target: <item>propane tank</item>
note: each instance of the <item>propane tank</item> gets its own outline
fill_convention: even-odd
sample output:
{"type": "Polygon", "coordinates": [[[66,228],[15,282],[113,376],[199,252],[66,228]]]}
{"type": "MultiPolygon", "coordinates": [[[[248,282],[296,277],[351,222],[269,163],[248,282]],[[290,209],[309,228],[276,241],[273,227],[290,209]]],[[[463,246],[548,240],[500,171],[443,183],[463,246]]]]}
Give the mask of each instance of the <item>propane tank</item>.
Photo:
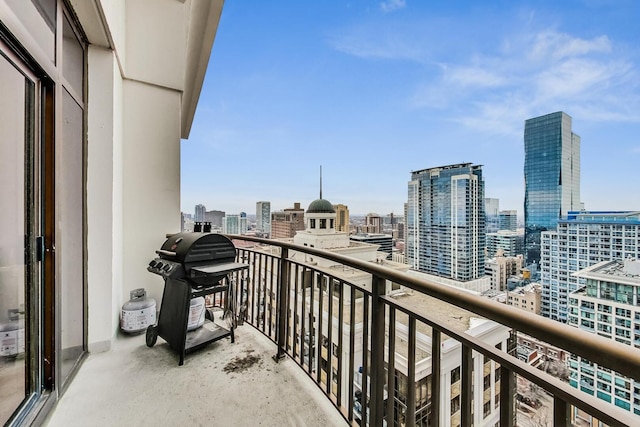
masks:
{"type": "Polygon", "coordinates": [[[12,358],[17,356],[25,352],[24,335],[24,320],[20,318],[18,309],[9,309],[9,322],[4,324],[0,324],[0,356],[12,358]]]}
{"type": "Polygon", "coordinates": [[[144,331],[147,327],[156,323],[156,301],[152,298],[147,298],[146,290],[142,288],[130,290],[130,300],[123,305],[122,309],[120,326],[122,330],[127,333],[136,333],[144,331]]]}
{"type": "Polygon", "coordinates": [[[190,331],[197,329],[203,325],[205,320],[205,297],[198,297],[191,299],[190,304],[189,318],[188,319],[187,330],[190,331]]]}

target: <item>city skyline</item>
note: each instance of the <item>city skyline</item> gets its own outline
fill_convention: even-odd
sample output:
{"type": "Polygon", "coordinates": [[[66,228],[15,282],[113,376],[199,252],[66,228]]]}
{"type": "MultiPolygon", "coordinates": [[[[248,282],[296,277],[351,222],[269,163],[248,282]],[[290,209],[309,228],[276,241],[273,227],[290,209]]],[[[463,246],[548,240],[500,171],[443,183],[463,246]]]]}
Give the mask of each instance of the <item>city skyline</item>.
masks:
{"type": "Polygon", "coordinates": [[[182,143],[181,209],[189,213],[197,203],[229,212],[251,211],[258,200],[269,200],[273,210],[284,209],[299,201],[304,207],[317,197],[318,165],[323,164],[324,196],[334,204],[346,204],[354,215],[402,213],[411,172],[442,165],[468,162],[483,165],[487,197],[500,198],[500,210],[517,210],[522,217],[524,201],[524,121],[530,118],[558,111],[569,113],[582,139],[582,200],[588,210],[633,210],[636,203],[624,195],[635,191],[630,175],[640,157],[640,126],[639,50],[634,46],[640,32],[632,22],[638,7],[634,2],[617,2],[614,8],[605,2],[536,3],[510,2],[476,6],[395,1],[339,4],[280,2],[276,4],[251,2],[225,4],[190,139],[182,143]]]}

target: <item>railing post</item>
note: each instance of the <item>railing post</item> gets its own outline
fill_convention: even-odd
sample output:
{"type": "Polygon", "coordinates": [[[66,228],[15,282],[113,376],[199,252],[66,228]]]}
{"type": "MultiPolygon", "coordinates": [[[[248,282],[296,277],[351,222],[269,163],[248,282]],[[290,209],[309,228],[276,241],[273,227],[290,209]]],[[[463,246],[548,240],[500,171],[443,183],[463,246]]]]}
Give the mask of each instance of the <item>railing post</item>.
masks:
{"type": "Polygon", "coordinates": [[[406,427],[415,427],[416,399],[415,374],[416,374],[416,343],[417,339],[416,318],[410,315],[409,320],[408,336],[407,375],[406,407],[405,418],[406,427]]]}
{"type": "Polygon", "coordinates": [[[283,247],[281,249],[279,276],[278,308],[277,321],[278,325],[277,332],[277,353],[273,358],[276,362],[285,357],[286,353],[286,330],[288,311],[288,282],[289,274],[288,249],[283,247]]]}
{"type": "Polygon", "coordinates": [[[570,411],[571,405],[567,404],[567,402],[556,396],[554,399],[554,415],[553,413],[554,426],[567,426],[571,425],[571,415],[570,411]]]}
{"type": "Polygon", "coordinates": [[[515,400],[516,380],[515,373],[501,364],[500,368],[500,427],[510,427],[516,424],[515,400]]]}
{"type": "MultiPolygon", "coordinates": [[[[371,318],[371,364],[370,368],[371,384],[371,393],[369,401],[369,412],[370,416],[369,421],[369,426],[382,426],[384,414],[383,394],[385,378],[384,371],[384,353],[385,331],[385,309],[384,304],[381,298],[384,295],[386,280],[374,275],[372,278],[372,295],[371,318]]],[[[366,348],[363,356],[366,357],[366,348]]],[[[366,419],[364,413],[362,419],[366,419]]],[[[365,389],[362,394],[366,393],[365,389]]]]}
{"type": "Polygon", "coordinates": [[[441,332],[433,327],[432,330],[432,370],[431,393],[431,412],[430,425],[437,426],[440,421],[440,403],[442,399],[440,395],[441,377],[441,332]]]}
{"type": "Polygon", "coordinates": [[[462,426],[471,426],[473,422],[472,405],[474,404],[472,396],[473,388],[472,390],[473,364],[473,360],[472,356],[473,352],[472,348],[463,343],[462,348],[461,397],[460,411],[461,423],[462,426]]]}

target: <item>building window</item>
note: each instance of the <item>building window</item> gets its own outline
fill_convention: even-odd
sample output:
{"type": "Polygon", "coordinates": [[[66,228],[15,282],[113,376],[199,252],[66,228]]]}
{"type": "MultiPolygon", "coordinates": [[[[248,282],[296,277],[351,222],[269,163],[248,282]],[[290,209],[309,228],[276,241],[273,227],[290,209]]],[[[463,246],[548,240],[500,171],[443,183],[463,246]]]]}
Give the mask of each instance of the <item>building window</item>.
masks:
{"type": "Polygon", "coordinates": [[[456,396],[451,400],[451,415],[452,415],[459,411],[460,407],[460,395],[456,396]]]}
{"type": "Polygon", "coordinates": [[[483,406],[483,418],[485,418],[491,414],[491,401],[487,401],[483,406]]]}
{"type": "Polygon", "coordinates": [[[326,219],[322,218],[324,219],[320,219],[320,224],[319,228],[321,229],[325,229],[327,228],[326,225],[326,219]]]}
{"type": "Polygon", "coordinates": [[[629,318],[631,318],[631,311],[627,309],[620,308],[616,308],[616,315],[619,316],[629,318]]]}
{"type": "Polygon", "coordinates": [[[460,379],[460,367],[457,367],[451,371],[451,384],[453,384],[459,381],[460,379]]]}
{"type": "Polygon", "coordinates": [[[314,219],[310,219],[310,227],[311,229],[315,229],[316,227],[316,220],[314,219]]]}
{"type": "Polygon", "coordinates": [[[628,411],[630,410],[630,403],[628,402],[622,401],[621,399],[615,398],[615,405],[624,409],[628,411]]]}

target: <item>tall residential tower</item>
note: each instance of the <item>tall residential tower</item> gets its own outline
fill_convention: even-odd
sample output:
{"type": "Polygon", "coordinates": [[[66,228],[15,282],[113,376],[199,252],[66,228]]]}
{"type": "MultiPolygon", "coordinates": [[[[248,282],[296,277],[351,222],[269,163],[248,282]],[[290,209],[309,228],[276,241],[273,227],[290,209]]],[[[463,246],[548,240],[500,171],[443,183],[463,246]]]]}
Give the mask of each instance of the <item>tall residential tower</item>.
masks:
{"type": "Polygon", "coordinates": [[[206,206],[199,204],[195,206],[194,219],[194,221],[198,222],[202,222],[205,221],[206,206]]]}
{"type": "Polygon", "coordinates": [[[341,204],[334,204],[333,207],[336,213],[336,231],[350,233],[350,226],[349,213],[348,206],[341,204]]]}
{"type": "Polygon", "coordinates": [[[582,211],[578,212],[570,212],[568,216],[558,222],[557,230],[543,232],[541,238],[542,255],[540,269],[540,281],[542,285],[542,315],[566,324],[569,294],[585,284],[585,280],[573,273],[603,261],[622,260],[640,257],[640,212],[629,211],[623,212],[606,211],[602,212],[592,211],[582,211]]]}
{"type": "Polygon", "coordinates": [[[540,262],[540,232],[555,229],[559,218],[571,211],[580,210],[580,137],[572,132],[572,118],[564,112],[556,112],[526,120],[524,133],[525,159],[524,167],[525,187],[524,213],[525,219],[525,241],[526,263],[540,262]]]}
{"type": "Polygon", "coordinates": [[[256,227],[259,232],[266,236],[270,236],[271,232],[271,209],[269,201],[260,201],[256,203],[256,227]]]}
{"type": "Polygon", "coordinates": [[[408,184],[408,201],[406,211],[406,224],[407,228],[406,253],[408,262],[412,269],[461,281],[468,281],[484,276],[485,220],[484,184],[481,166],[465,163],[414,171],[408,184]]]}

